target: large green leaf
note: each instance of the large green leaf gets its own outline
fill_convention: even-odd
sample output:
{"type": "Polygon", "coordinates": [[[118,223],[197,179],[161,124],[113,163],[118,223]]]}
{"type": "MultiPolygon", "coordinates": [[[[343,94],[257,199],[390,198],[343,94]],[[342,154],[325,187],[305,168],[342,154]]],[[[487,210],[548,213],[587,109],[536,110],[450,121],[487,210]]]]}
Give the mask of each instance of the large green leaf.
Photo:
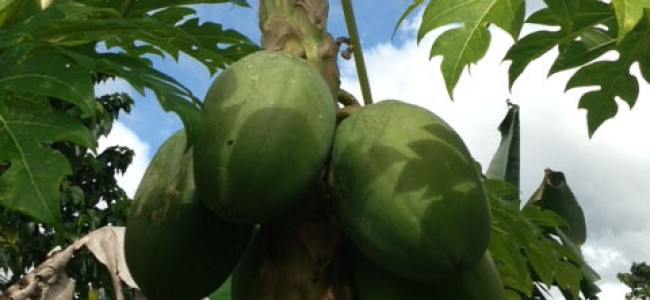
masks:
{"type": "Polygon", "coordinates": [[[618,37],[620,41],[630,32],[631,32],[643,16],[644,8],[650,8],[650,0],[613,0],[612,3],[614,7],[616,14],[619,30],[618,37]]]}
{"type": "MultiPolygon", "coordinates": [[[[639,92],[639,85],[636,77],[630,73],[630,68],[635,62],[639,63],[641,70],[646,69],[650,66],[647,54],[650,50],[650,26],[644,22],[642,22],[620,42],[617,48],[619,55],[617,59],[612,61],[598,61],[587,65],[578,70],[571,78],[567,84],[567,89],[578,87],[599,86],[598,90],[587,92],[580,98],[579,107],[587,110],[587,123],[590,136],[594,133],[597,128],[606,120],[616,115],[618,106],[615,100],[618,97],[627,103],[631,108],[635,105],[639,92]]],[[[648,76],[644,76],[647,82],[650,78],[648,76]]]]}
{"type": "Polygon", "coordinates": [[[50,110],[34,110],[32,106],[24,105],[22,101],[11,100],[9,94],[3,93],[0,97],[0,161],[9,162],[10,166],[0,177],[0,204],[10,209],[23,212],[45,223],[54,224],[60,220],[60,185],[63,178],[71,173],[70,165],[64,155],[48,147],[51,143],[59,141],[69,141],[88,148],[93,147],[95,143],[86,127],[79,120],[61,112],[50,110]]]}
{"type": "Polygon", "coordinates": [[[648,59],[646,54],[650,49],[647,22],[634,22],[635,28],[618,30],[619,24],[629,26],[621,22],[622,7],[627,7],[629,14],[633,15],[638,2],[630,1],[614,5],[615,13],[613,6],[597,0],[572,0],[577,3],[575,14],[562,13],[561,9],[548,7],[531,15],[527,22],[560,27],[558,31],[537,31],[516,42],[507,53],[506,58],[512,61],[509,71],[511,85],[532,61],[556,47],[560,50],[549,74],[578,67],[578,71],[573,75],[567,84],[567,89],[578,87],[598,87],[598,89],[587,92],[580,98],[579,107],[587,110],[588,133],[591,137],[596,129],[606,121],[616,115],[618,108],[615,98],[623,99],[630,107],[634,106],[638,97],[638,81],[630,72],[630,67],[635,63],[639,63],[645,80],[649,78],[643,70],[643,66],[648,59]],[[615,50],[620,55],[614,60],[603,60],[595,61],[609,50],[615,50]],[[622,36],[621,31],[625,32],[622,36]]]}
{"type": "MultiPolygon", "coordinates": [[[[431,0],[425,9],[417,36],[419,41],[428,33],[443,26],[454,25],[442,33],[434,42],[431,51],[431,57],[439,55],[443,57],[441,68],[448,92],[450,96],[459,79],[462,72],[468,65],[478,62],[485,54],[489,46],[491,37],[488,26],[493,24],[508,32],[513,38],[517,39],[524,21],[525,1],[521,0],[431,0]]],[[[407,9],[407,14],[413,11],[414,7],[423,2],[415,0],[412,6],[407,9]]]]}
{"type": "MultiPolygon", "coordinates": [[[[509,78],[511,86],[530,63],[557,46],[568,47],[574,43],[583,44],[582,37],[583,33],[593,30],[602,24],[608,25],[614,20],[614,16],[608,5],[596,0],[574,0],[577,4],[575,13],[561,13],[560,9],[545,8],[531,15],[526,22],[531,23],[554,26],[559,26],[561,30],[553,31],[539,30],[524,37],[511,46],[505,58],[512,61],[509,70],[509,78]]],[[[561,51],[566,48],[562,48],[559,56],[556,60],[556,65],[553,71],[558,71],[577,66],[573,59],[567,58],[567,54],[574,57],[573,52],[561,51]],[[574,63],[561,63],[567,60],[574,63]]],[[[589,58],[594,59],[611,48],[613,44],[605,43],[608,47],[597,47],[585,45],[584,48],[591,49],[589,58]]],[[[578,66],[586,62],[580,61],[578,66]]]]}
{"type": "Polygon", "coordinates": [[[66,51],[65,53],[79,64],[94,72],[106,74],[122,78],[128,82],[136,91],[143,95],[146,89],[152,90],[161,106],[166,111],[173,111],[180,117],[183,122],[189,138],[191,142],[198,130],[199,118],[199,105],[200,101],[185,87],[173,78],[155,69],[150,67],[145,59],[134,58],[124,53],[98,53],[86,48],[76,48],[75,51],[66,51]]]}
{"type": "Polygon", "coordinates": [[[519,106],[508,102],[509,109],[504,119],[498,128],[501,134],[501,141],[500,145],[492,159],[485,176],[489,178],[506,181],[519,189],[520,179],[520,133],[519,110],[519,106]]]}
{"type": "Polygon", "coordinates": [[[78,0],[76,1],[87,5],[97,7],[112,8],[116,10],[128,12],[130,17],[140,17],[149,12],[156,10],[173,6],[182,6],[198,4],[210,4],[227,3],[240,6],[248,6],[247,0],[125,0],[78,0]]]}
{"type": "MultiPolygon", "coordinates": [[[[534,206],[525,206],[523,210],[519,210],[519,201],[506,200],[517,196],[518,192],[515,187],[505,182],[498,180],[487,179],[485,182],[490,200],[492,216],[492,237],[489,247],[506,288],[519,294],[521,299],[530,299],[534,292],[543,299],[544,295],[536,292],[542,287],[540,283],[547,287],[552,285],[563,286],[574,283],[576,279],[574,275],[562,277],[558,275],[560,268],[571,268],[571,274],[578,274],[577,282],[590,283],[594,287],[593,283],[597,277],[588,277],[596,273],[589,273],[584,270],[592,270],[586,265],[578,248],[573,244],[558,241],[557,237],[552,236],[562,227],[566,227],[567,223],[560,215],[548,210],[544,210],[534,206]],[[569,264],[560,266],[564,262],[569,262],[569,264]]],[[[564,288],[570,295],[574,290],[564,288]]],[[[515,297],[512,292],[508,297],[515,297]]],[[[598,291],[597,287],[591,291],[598,291]]]]}
{"type": "Polygon", "coordinates": [[[186,33],[197,39],[192,43],[177,43],[181,48],[180,50],[196,59],[207,67],[211,73],[215,73],[217,70],[225,68],[226,64],[233,62],[255,51],[259,50],[259,47],[252,42],[244,35],[234,30],[224,30],[220,24],[209,22],[200,23],[198,18],[187,18],[194,13],[194,10],[184,7],[172,7],[153,14],[153,17],[165,23],[174,24],[186,33]]]}
{"type": "Polygon", "coordinates": [[[564,230],[570,238],[572,242],[579,247],[586,241],[587,234],[584,214],[582,209],[568,185],[565,177],[563,173],[546,169],[542,182],[530,199],[527,204],[537,206],[543,209],[555,212],[567,221],[568,226],[563,226],[564,230]]]}
{"type": "Polygon", "coordinates": [[[93,85],[90,74],[87,70],[80,67],[68,58],[55,51],[48,50],[44,51],[34,50],[25,57],[20,55],[25,53],[20,50],[16,52],[12,51],[23,48],[17,47],[6,51],[5,55],[0,56],[0,89],[18,91],[44,96],[55,97],[68,102],[80,108],[84,114],[83,117],[95,117],[96,103],[94,98],[93,85]]]}

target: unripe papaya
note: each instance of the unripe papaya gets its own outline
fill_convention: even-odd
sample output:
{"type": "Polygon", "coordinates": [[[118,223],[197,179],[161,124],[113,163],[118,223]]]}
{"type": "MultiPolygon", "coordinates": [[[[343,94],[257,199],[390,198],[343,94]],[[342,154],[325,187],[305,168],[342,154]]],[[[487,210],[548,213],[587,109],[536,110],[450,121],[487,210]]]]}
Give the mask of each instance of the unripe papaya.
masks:
{"type": "Polygon", "coordinates": [[[327,85],[318,72],[304,60],[282,53],[266,51],[259,51],[238,61],[220,75],[212,85],[205,99],[202,115],[202,126],[194,147],[196,180],[200,197],[212,210],[226,219],[237,223],[248,224],[261,223],[281,213],[293,205],[311,186],[322,171],[330,150],[336,122],[334,100],[327,85]]]}
{"type": "Polygon", "coordinates": [[[505,300],[506,296],[503,285],[489,251],[486,251],[478,263],[470,267],[462,274],[455,278],[450,278],[438,283],[424,283],[413,281],[391,274],[357,252],[353,254],[352,261],[355,287],[358,300],[505,300]]]}
{"type": "Polygon", "coordinates": [[[252,229],[223,221],[215,215],[197,199],[192,170],[192,151],[186,152],[186,138],[184,132],[179,132],[164,143],[153,158],[145,173],[136,193],[127,221],[125,237],[125,257],[129,271],[143,293],[150,300],[182,299],[195,300],[205,297],[215,290],[226,280],[244,249],[252,229]]]}
{"type": "Polygon", "coordinates": [[[337,129],[332,155],[333,175],[338,212],[344,230],[358,249],[373,261],[393,273],[410,279],[429,282],[458,275],[477,262],[486,250],[490,234],[490,214],[485,189],[471,155],[462,140],[452,128],[436,115],[420,107],[393,100],[389,100],[361,108],[342,122],[337,129]]]}

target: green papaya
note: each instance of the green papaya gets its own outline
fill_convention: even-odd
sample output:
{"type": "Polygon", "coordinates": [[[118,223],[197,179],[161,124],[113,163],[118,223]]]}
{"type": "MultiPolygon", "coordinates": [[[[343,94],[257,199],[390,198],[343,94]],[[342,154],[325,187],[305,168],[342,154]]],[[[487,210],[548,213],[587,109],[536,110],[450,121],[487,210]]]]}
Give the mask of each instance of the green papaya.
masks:
{"type": "Polygon", "coordinates": [[[355,251],[352,260],[355,287],[358,300],[505,300],[506,296],[503,285],[489,251],[486,251],[479,262],[469,268],[466,272],[455,278],[451,278],[439,283],[424,283],[413,281],[394,275],[378,266],[367,258],[355,251]]]}
{"type": "Polygon", "coordinates": [[[127,220],[124,246],[126,262],[132,276],[145,296],[151,300],[201,299],[217,289],[228,277],[242,253],[253,228],[237,225],[223,221],[202,204],[196,196],[193,174],[192,151],[186,152],[186,134],[182,131],[174,135],[163,144],[151,161],[136,192],[127,220]]]}
{"type": "Polygon", "coordinates": [[[335,116],[336,107],[329,88],[318,72],[304,60],[280,52],[259,51],[239,60],[221,74],[214,82],[206,96],[202,113],[202,126],[194,146],[196,182],[200,198],[215,212],[227,220],[243,224],[261,223],[281,213],[297,202],[322,172],[330,151],[336,123],[335,116]]]}
{"type": "Polygon", "coordinates": [[[529,200],[527,205],[531,205],[538,206],[543,209],[548,209],[562,216],[567,222],[569,227],[562,228],[572,242],[579,247],[585,243],[587,236],[585,217],[582,209],[567,183],[565,176],[562,172],[557,172],[546,168],[544,177],[541,184],[529,200]]]}
{"type": "Polygon", "coordinates": [[[490,236],[491,220],[485,188],[472,158],[463,141],[451,127],[436,115],[420,107],[395,100],[389,100],[361,108],[342,121],[337,130],[332,155],[333,175],[338,213],[343,228],[355,246],[373,261],[393,273],[410,279],[429,282],[458,275],[478,261],[486,250],[490,236]]]}

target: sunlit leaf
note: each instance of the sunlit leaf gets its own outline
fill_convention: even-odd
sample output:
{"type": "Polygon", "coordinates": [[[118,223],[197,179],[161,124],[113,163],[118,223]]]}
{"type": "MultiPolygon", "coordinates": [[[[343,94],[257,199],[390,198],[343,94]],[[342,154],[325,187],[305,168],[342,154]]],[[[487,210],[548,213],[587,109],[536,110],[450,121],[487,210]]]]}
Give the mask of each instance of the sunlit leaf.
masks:
{"type": "Polygon", "coordinates": [[[429,32],[447,25],[454,25],[442,33],[434,42],[431,51],[431,58],[438,55],[443,56],[441,68],[448,92],[450,96],[464,69],[469,65],[478,62],[485,54],[490,44],[491,36],[487,26],[493,24],[509,33],[513,39],[517,39],[524,20],[525,2],[520,0],[431,0],[425,9],[417,37],[419,42],[429,32]]]}
{"type": "MultiPolygon", "coordinates": [[[[509,75],[510,85],[512,86],[516,80],[530,63],[544,54],[558,46],[566,47],[570,44],[575,42],[584,33],[592,30],[597,26],[614,20],[614,17],[608,5],[599,1],[587,0],[578,0],[579,4],[576,11],[573,15],[573,19],[567,19],[572,15],[568,14],[556,15],[554,10],[547,8],[541,10],[530,16],[527,22],[530,23],[559,26],[560,30],[552,31],[542,30],[534,32],[524,37],[511,46],[505,58],[512,61],[509,70],[509,75]]],[[[567,60],[561,52],[557,60],[567,60]]],[[[558,70],[563,68],[556,67],[558,70]]]]}
{"type": "Polygon", "coordinates": [[[621,41],[627,34],[633,30],[642,17],[645,8],[650,8],[650,0],[613,0],[612,3],[614,7],[616,14],[619,30],[618,37],[621,41]]]}

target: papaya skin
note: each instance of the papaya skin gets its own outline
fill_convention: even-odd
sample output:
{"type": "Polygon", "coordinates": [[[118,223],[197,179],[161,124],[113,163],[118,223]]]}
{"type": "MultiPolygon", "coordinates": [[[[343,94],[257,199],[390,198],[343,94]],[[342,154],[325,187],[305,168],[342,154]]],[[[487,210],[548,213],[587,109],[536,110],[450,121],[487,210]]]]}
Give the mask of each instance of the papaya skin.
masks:
{"type": "Polygon", "coordinates": [[[353,254],[352,261],[354,269],[355,286],[358,300],[488,300],[505,300],[506,296],[504,288],[490,253],[487,251],[477,263],[469,268],[466,272],[455,278],[449,278],[442,282],[434,284],[427,284],[413,281],[393,275],[379,267],[357,251],[353,254]]]}
{"type": "Polygon", "coordinates": [[[242,224],[262,223],[287,210],[301,198],[322,173],[330,151],[336,124],[336,109],[330,89],[318,72],[304,60],[282,53],[266,51],[259,51],[236,62],[216,79],[205,98],[202,114],[202,126],[194,146],[196,182],[201,200],[216,213],[230,221],[242,224]]]}
{"type": "Polygon", "coordinates": [[[125,237],[125,257],[129,271],[145,296],[150,300],[200,299],[208,295],[219,287],[228,277],[242,253],[252,231],[252,227],[235,225],[224,221],[215,215],[197,199],[192,172],[192,151],[186,152],[186,139],[185,134],[182,130],[166,141],[155,155],[145,173],[136,193],[127,221],[125,237]]]}
{"type": "Polygon", "coordinates": [[[337,130],[332,154],[333,178],[338,214],[344,231],[359,250],[373,261],[394,274],[422,282],[432,282],[459,275],[479,260],[487,248],[490,235],[490,215],[486,192],[472,158],[462,140],[450,126],[434,114],[422,108],[394,100],[388,100],[359,109],[341,123],[337,130]]]}

